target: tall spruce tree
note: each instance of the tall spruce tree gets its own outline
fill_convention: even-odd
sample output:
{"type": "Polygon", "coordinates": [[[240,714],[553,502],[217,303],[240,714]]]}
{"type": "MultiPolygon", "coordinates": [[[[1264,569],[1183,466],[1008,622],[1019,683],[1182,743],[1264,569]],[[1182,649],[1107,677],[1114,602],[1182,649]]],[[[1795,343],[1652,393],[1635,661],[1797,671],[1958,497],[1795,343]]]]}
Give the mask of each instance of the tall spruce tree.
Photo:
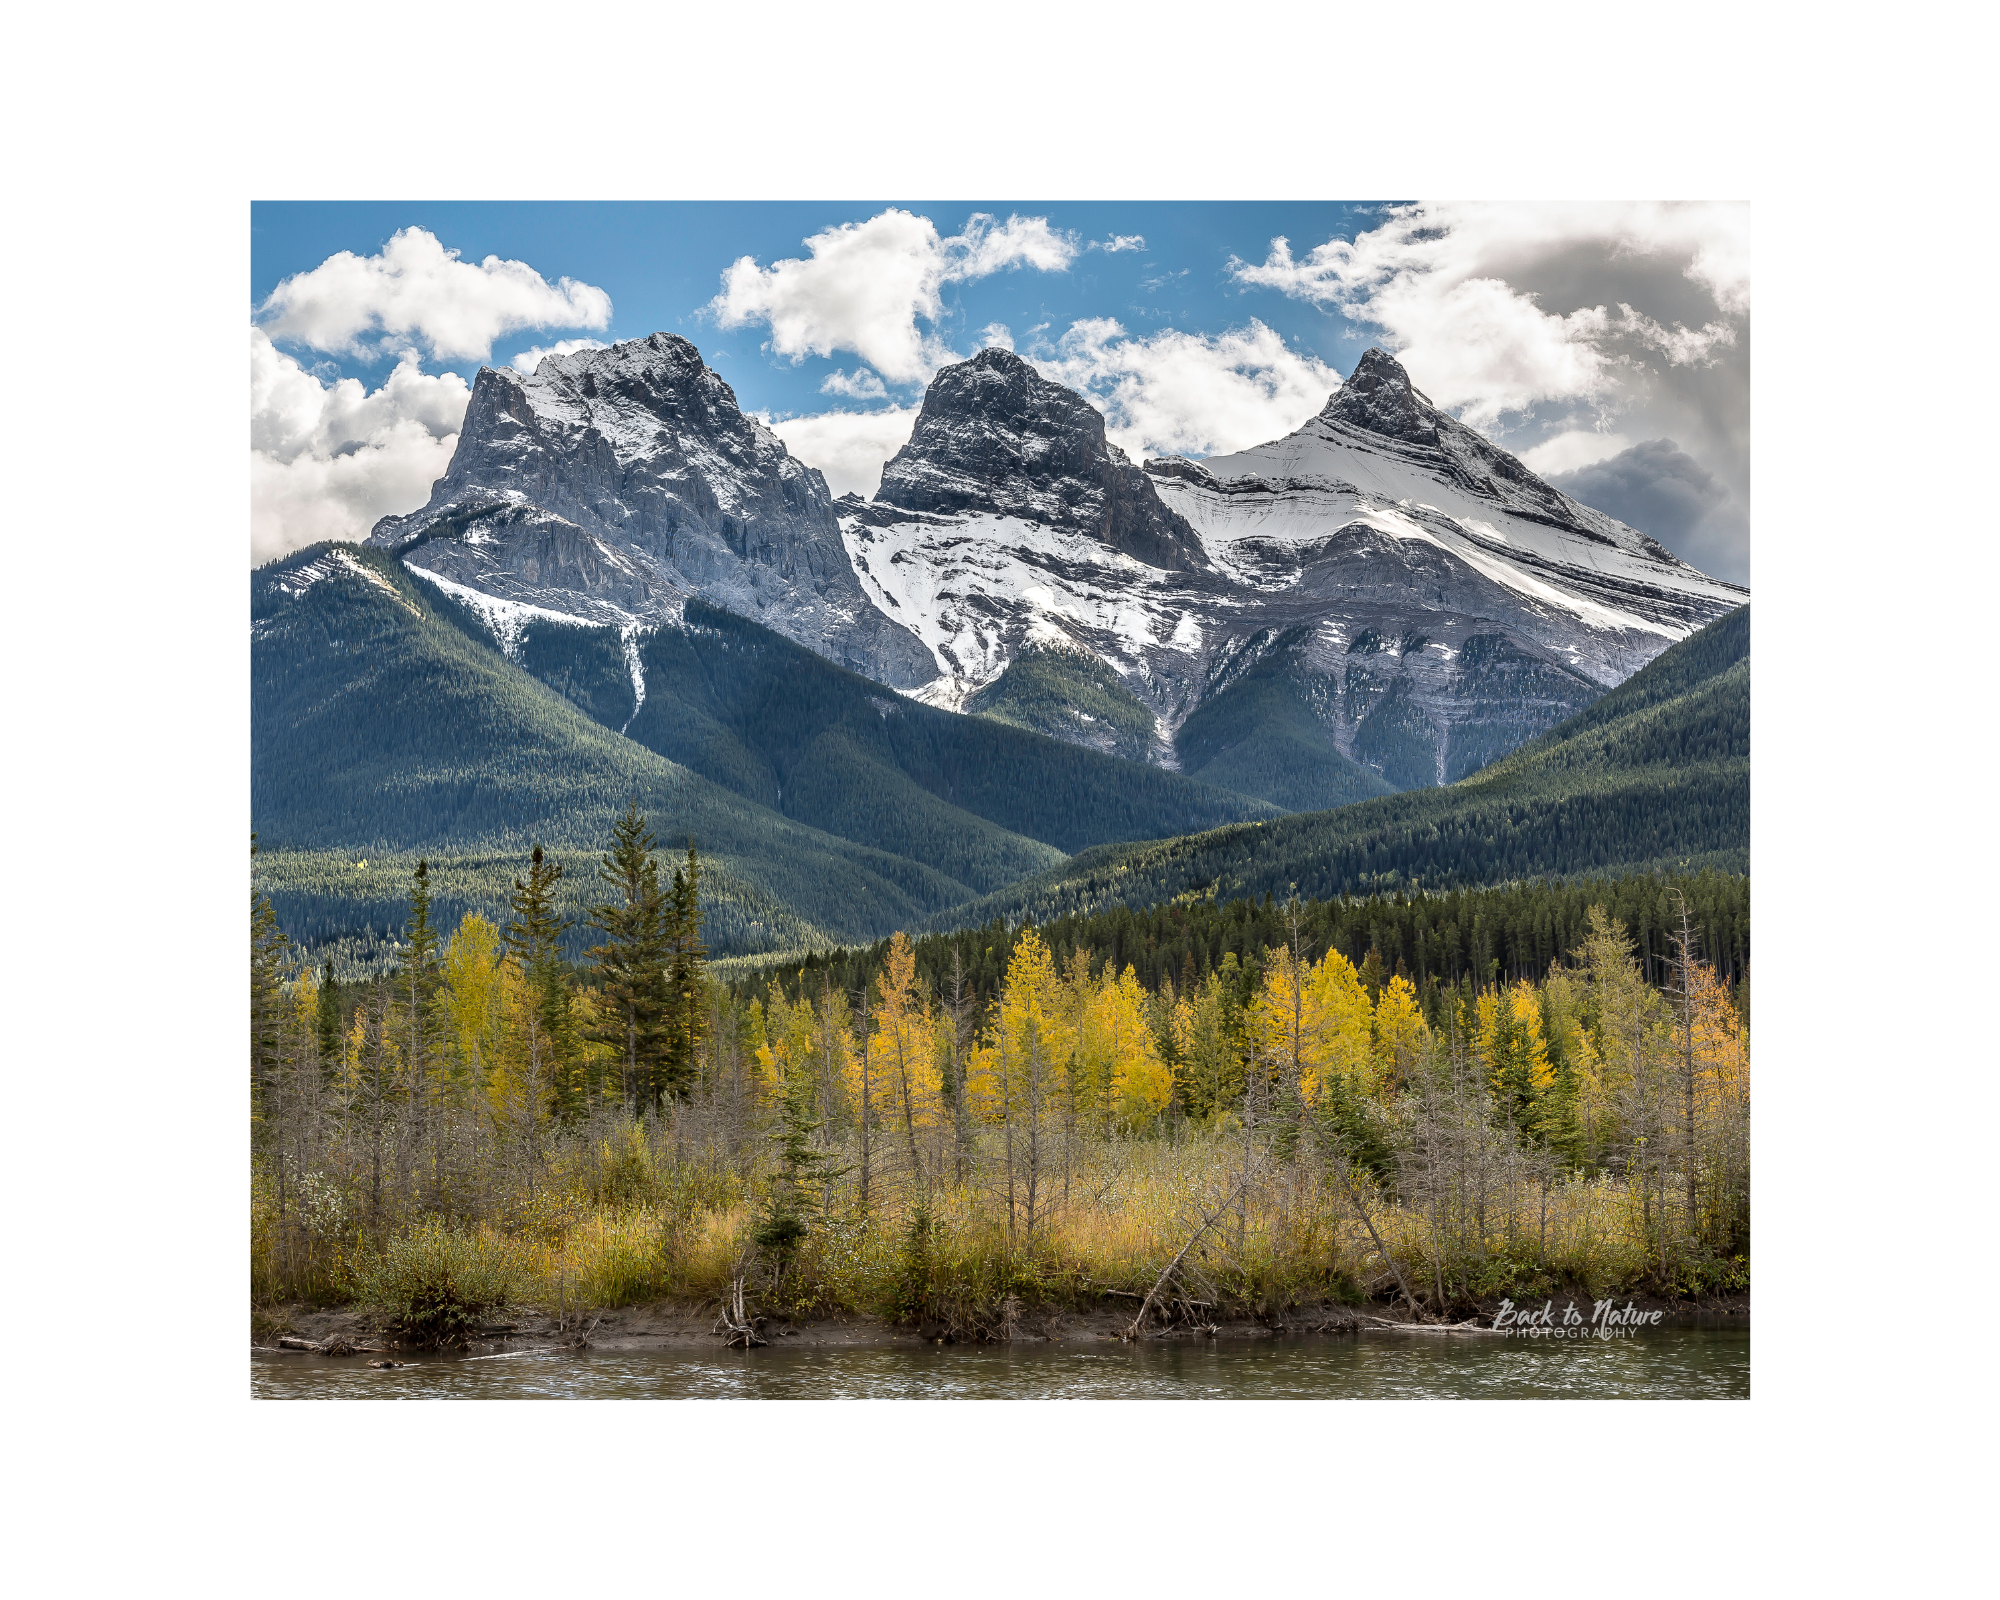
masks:
{"type": "Polygon", "coordinates": [[[613,891],[610,899],[591,908],[590,923],[605,937],[589,950],[594,979],[603,997],[600,1022],[592,1037],[613,1047],[621,1057],[624,1099],[636,1111],[655,1104],[667,1087],[670,1044],[669,901],[660,881],[655,841],[634,801],[614,828],[614,848],[604,856],[597,877],[613,891]]]}
{"type": "Polygon", "coordinates": [[[550,1052],[548,1072],[552,1084],[551,1109],[558,1117],[571,1117],[582,1110],[583,1095],[576,1071],[580,1054],[572,1015],[570,991],[562,959],[562,940],[571,922],[556,912],[553,894],[563,872],[560,864],[547,861],[538,843],[532,850],[528,880],[515,880],[510,899],[512,917],[502,933],[509,951],[519,959],[535,1004],[540,1035],[550,1052]]]}
{"type": "Polygon", "coordinates": [[[421,858],[413,874],[410,896],[410,913],[406,929],[408,944],[405,964],[408,1040],[408,1064],[416,1119],[421,1126],[427,1108],[424,1090],[429,1080],[429,1062],[434,1046],[429,1024],[438,978],[439,941],[431,921],[428,861],[421,858]]]}
{"type": "Polygon", "coordinates": [[[318,989],[315,1034],[322,1074],[331,1075],[339,1064],[344,1034],[340,985],[335,975],[332,959],[328,957],[325,961],[318,989]]]}
{"type": "Polygon", "coordinates": [[[669,1040],[665,1058],[666,1091],[683,1094],[694,1078],[701,1043],[707,1030],[705,969],[707,953],[702,937],[702,915],[699,898],[700,866],[694,843],[690,839],[685,865],[676,869],[669,901],[668,937],[669,949],[669,1040]]]}
{"type": "MultiPolygon", "coordinates": [[[[282,976],[289,940],[279,927],[269,897],[257,894],[253,875],[251,907],[250,1000],[252,1087],[267,1088],[275,1079],[282,1048],[282,976]]],[[[257,852],[255,832],[250,843],[253,860],[257,852]]]]}

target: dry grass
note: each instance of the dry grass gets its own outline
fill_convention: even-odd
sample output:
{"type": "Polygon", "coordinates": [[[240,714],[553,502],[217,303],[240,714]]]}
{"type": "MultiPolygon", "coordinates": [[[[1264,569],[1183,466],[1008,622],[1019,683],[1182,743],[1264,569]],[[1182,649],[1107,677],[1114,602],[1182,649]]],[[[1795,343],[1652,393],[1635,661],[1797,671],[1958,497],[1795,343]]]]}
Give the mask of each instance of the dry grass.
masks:
{"type": "MultiPolygon", "coordinates": [[[[1185,1293],[1236,1314],[1383,1294],[1392,1277],[1343,1189],[1308,1158],[1262,1159],[1240,1202],[1224,1208],[1246,1161],[1240,1137],[1185,1128],[1178,1137],[1082,1143],[1044,1178],[1058,1198],[1030,1231],[1018,1211],[1010,1229],[1004,1178],[989,1134],[976,1177],[965,1185],[880,1173],[865,1215],[851,1174],[838,1184],[791,1259],[763,1260],[752,1243],[762,1205],[763,1181],[628,1125],[559,1146],[517,1186],[488,1185],[482,1215],[447,1221],[417,1206],[364,1228],[352,1175],[314,1174],[312,1225],[294,1223],[281,1248],[270,1194],[260,1187],[253,1204],[253,1290],[256,1301],[360,1299],[402,1308],[415,1263],[449,1255],[472,1276],[484,1315],[496,1291],[509,1303],[566,1311],[673,1300],[714,1303],[744,1273],[767,1313],[797,1317],[861,1313],[990,1333],[1006,1300],[1078,1308],[1126,1303],[1107,1292],[1143,1293],[1209,1212],[1225,1211],[1188,1257],[1185,1293]]],[[[1441,1281],[1447,1302],[1570,1284],[1606,1292],[1637,1281],[1648,1260],[1641,1206],[1622,1183],[1603,1178],[1486,1193],[1483,1220],[1458,1214],[1443,1233],[1430,1213],[1368,1193],[1369,1216],[1408,1279],[1433,1300],[1441,1281]]]]}

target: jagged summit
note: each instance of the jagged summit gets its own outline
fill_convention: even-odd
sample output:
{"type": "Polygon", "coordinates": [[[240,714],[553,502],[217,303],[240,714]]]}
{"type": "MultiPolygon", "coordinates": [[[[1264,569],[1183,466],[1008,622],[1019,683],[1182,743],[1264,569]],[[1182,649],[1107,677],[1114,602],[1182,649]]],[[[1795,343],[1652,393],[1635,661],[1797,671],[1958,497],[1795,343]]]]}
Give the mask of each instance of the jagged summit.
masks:
{"type": "Polygon", "coordinates": [[[967,361],[941,369],[928,389],[909,442],[885,466],[876,501],[911,511],[939,514],[989,513],[1083,534],[1158,569],[1183,570],[1205,565],[1199,540],[1185,521],[1165,506],[1144,473],[1106,439],[1105,418],[1077,392],[1043,378],[1029,363],[1011,352],[992,347],[967,361]]]}
{"type": "Polygon", "coordinates": [[[832,498],[820,473],[796,460],[683,338],[662,334],[541,361],[534,374],[481,370],[450,467],[421,512],[381,521],[371,541],[483,614],[502,643],[546,619],[614,626],[637,656],[639,635],[681,623],[694,595],[766,625],[841,665],[941,707],[977,710],[996,697],[1087,745],[1117,741],[1285,806],[1353,797],[1359,764],[1396,788],[1452,781],[1542,731],[1747,594],[1704,577],[1637,531],[1573,501],[1427,398],[1393,355],[1371,349],[1328,403],[1282,439],[1198,462],[1171,456],[1137,466],[1110,441],[1099,410],[1013,353],[995,348],[940,370],[874,499],[832,498]]]}
{"type": "Polygon", "coordinates": [[[762,422],[742,412],[732,389],[684,338],[657,332],[644,339],[544,359],[531,376],[493,367],[479,370],[451,463],[423,510],[377,523],[368,543],[401,551],[412,570],[492,602],[592,621],[642,626],[677,618],[686,595],[698,595],[765,623],[835,660],[897,687],[916,687],[936,674],[928,653],[904,629],[869,605],[846,558],[827,485],[819,471],[798,461],[762,422]]]}
{"type": "Polygon", "coordinates": [[[1349,379],[1330,397],[1321,415],[1372,432],[1416,444],[1437,445],[1439,412],[1413,384],[1402,365],[1378,347],[1371,347],[1363,356],[1349,379]]]}

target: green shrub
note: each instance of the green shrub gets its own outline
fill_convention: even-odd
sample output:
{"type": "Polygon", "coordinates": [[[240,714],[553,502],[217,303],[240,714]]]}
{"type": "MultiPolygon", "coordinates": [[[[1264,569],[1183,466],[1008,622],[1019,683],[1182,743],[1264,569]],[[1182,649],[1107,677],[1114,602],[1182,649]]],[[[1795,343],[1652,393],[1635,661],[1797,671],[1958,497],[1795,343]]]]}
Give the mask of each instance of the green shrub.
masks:
{"type": "Polygon", "coordinates": [[[515,1295],[524,1273],[515,1248],[505,1240],[452,1227],[438,1219],[430,1219],[392,1241],[357,1274],[356,1298],[389,1313],[391,1329],[408,1343],[424,1347],[463,1347],[488,1315],[506,1305],[515,1295]]]}

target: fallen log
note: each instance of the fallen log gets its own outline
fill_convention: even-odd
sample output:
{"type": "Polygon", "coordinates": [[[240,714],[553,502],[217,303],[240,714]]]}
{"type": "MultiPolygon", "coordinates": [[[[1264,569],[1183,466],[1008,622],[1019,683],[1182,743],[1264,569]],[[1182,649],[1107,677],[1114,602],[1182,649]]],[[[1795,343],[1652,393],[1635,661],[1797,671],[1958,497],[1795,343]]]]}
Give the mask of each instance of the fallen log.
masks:
{"type": "Polygon", "coordinates": [[[1224,1201],[1212,1212],[1204,1214],[1202,1222],[1160,1274],[1153,1287],[1144,1298],[1138,1312],[1123,1337],[1128,1342],[1143,1336],[1145,1318],[1154,1301],[1180,1266],[1183,1260],[1202,1237],[1234,1202],[1249,1181],[1247,1172],[1224,1201]]]}

